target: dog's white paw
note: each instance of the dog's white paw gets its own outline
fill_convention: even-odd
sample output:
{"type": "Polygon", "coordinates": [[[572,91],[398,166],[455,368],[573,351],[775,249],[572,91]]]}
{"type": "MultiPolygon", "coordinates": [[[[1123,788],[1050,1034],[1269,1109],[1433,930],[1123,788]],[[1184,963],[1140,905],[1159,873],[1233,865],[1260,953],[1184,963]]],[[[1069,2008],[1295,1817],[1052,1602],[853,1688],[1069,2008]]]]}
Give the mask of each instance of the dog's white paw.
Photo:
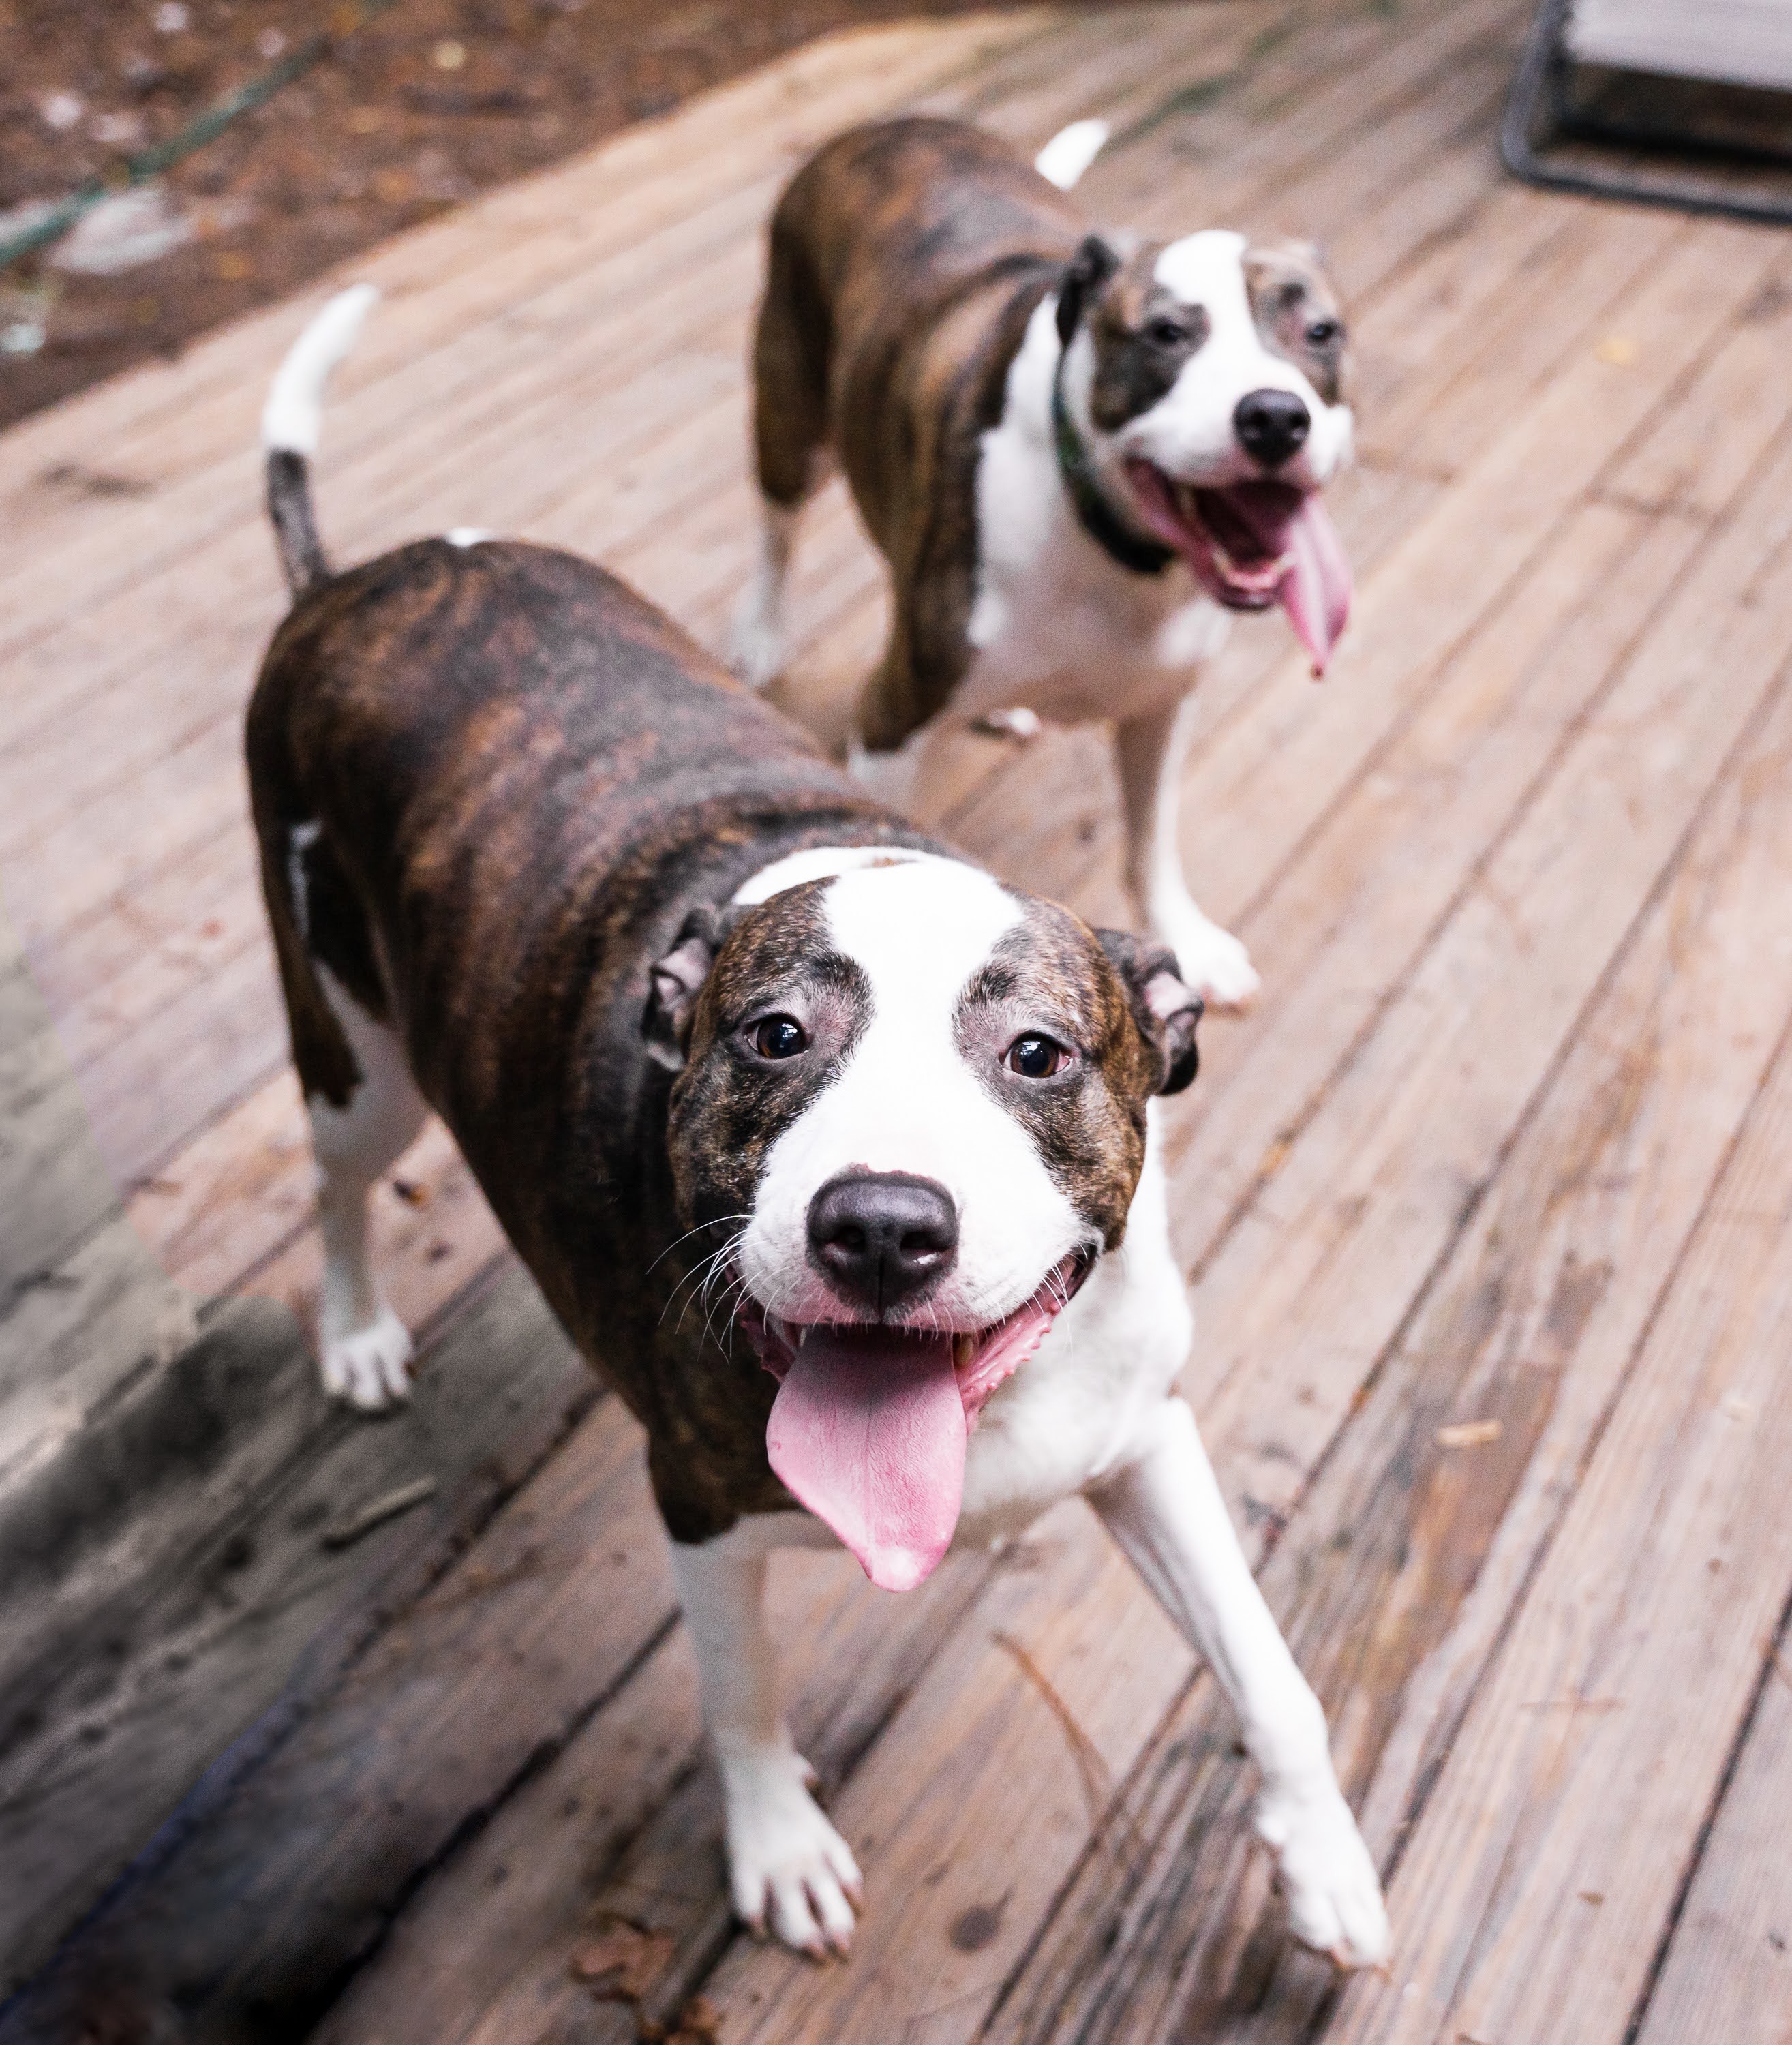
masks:
{"type": "Polygon", "coordinates": [[[322,1345],[322,1376],[326,1394],[364,1411],[379,1411],[407,1400],[410,1389],[410,1365],[414,1345],[403,1322],[389,1306],[383,1306],[372,1324],[333,1335],[326,1326],[322,1345]]]}
{"type": "Polygon", "coordinates": [[[1297,1789],[1265,1788],[1255,1811],[1255,1831],[1275,1854],[1293,1932],[1304,1943],[1329,1955],[1342,1968],[1375,1966],[1385,1960],[1391,1938],[1378,1873],[1350,1808],[1335,1788],[1297,1789]]]}
{"type": "Polygon", "coordinates": [[[1163,919],[1158,923],[1158,935],[1177,955],[1181,978],[1212,1010],[1241,1013],[1252,1007],[1262,984],[1243,942],[1195,911],[1189,915],[1163,919]]]}
{"type": "Polygon", "coordinates": [[[765,1744],[734,1750],[723,1756],[732,1901],[738,1917],[757,1935],[773,1935],[786,1945],[815,1958],[848,1954],[862,1896],[861,1878],[852,1852],[811,1797],[812,1770],[788,1747],[765,1744]]]}
{"type": "Polygon", "coordinates": [[[766,689],[783,672],[786,656],[783,633],[777,624],[767,617],[757,591],[749,591],[735,616],[729,639],[728,664],[734,674],[757,691],[766,689]]]}

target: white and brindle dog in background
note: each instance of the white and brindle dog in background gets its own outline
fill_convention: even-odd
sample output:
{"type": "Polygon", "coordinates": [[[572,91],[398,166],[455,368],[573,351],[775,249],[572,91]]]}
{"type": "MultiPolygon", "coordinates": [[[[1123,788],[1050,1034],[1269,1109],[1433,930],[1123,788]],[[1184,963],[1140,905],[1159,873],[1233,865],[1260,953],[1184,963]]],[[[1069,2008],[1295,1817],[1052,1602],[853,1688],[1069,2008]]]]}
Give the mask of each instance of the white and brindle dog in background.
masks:
{"type": "Polygon", "coordinates": [[[1259,984],[1243,945],[1200,911],[1183,877],[1177,795],[1191,731],[1185,703],[1199,670],[1225,643],[1229,612],[1281,607],[1320,673],[1347,618],[1352,587],[1343,549],[1318,495],[1351,454],[1353,417],[1343,397],[1346,335],[1335,297],[1311,247],[1208,229],[1165,244],[1127,245],[1093,232],[1068,194],[1105,137],[1100,122],[1081,122],[1054,138],[1031,167],[991,136],[957,122],[913,117],[854,129],[828,143],[798,172],[775,209],[753,358],[755,451],[765,517],[761,565],[737,618],[731,660],[744,680],[765,687],[784,663],[784,587],[797,515],[834,460],[892,575],[893,628],[861,704],[852,762],[866,784],[900,807],[923,775],[931,735],[954,720],[1113,720],[1127,830],[1126,876],[1144,926],[1176,952],[1185,977],[1215,1006],[1246,1007],[1259,984]]]}
{"type": "Polygon", "coordinates": [[[911,1589],[951,1546],[1009,1539],[1071,1494],[1086,1497],[1233,1700],[1262,1779],[1254,1822],[1276,1856],[1295,1932],[1347,1966],[1378,1961],[1389,1936],[1375,1870],[1332,1771],[1324,1719],[1251,1577],[1188,1407],[1173,1391],[1191,1342],[1190,1313],[1170,1240],[1155,1098],[1193,1080],[1199,1004],[1166,951],[1009,888],[885,809],[657,611],[599,568],[555,550],[455,533],[333,572],[313,526],[307,479],[324,382],[365,312],[367,294],[330,303],[288,356],[265,414],[270,503],[295,600],[265,658],[247,721],[249,779],[265,894],[318,1166],[325,1248],[323,1376],[334,1395],[372,1410],[409,1389],[409,1336],[383,1298],[368,1250],[368,1194],[434,1108],[447,1123],[509,1237],[575,1342],[640,1419],[723,1783],[732,1896],[742,1918],[811,1953],[847,1949],[861,1898],[854,1854],[817,1804],[783,1716],[761,1598],[769,1550],[841,1542],[885,1590],[911,1589]]]}

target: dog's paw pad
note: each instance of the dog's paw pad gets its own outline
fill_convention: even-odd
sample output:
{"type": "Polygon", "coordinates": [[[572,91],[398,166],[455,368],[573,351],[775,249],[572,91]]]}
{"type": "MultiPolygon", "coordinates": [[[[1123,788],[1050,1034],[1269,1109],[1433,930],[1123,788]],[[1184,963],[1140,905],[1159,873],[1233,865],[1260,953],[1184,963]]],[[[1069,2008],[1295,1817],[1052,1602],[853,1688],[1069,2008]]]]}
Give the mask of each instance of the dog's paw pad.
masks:
{"type": "Polygon", "coordinates": [[[383,1307],[376,1321],[363,1327],[324,1340],[322,1365],[322,1381],[326,1394],[364,1411],[380,1411],[408,1398],[410,1389],[410,1364],[414,1350],[409,1331],[391,1307],[383,1307]]]}
{"type": "Polygon", "coordinates": [[[1383,1963],[1389,1951],[1390,1933],[1378,1873],[1350,1808],[1335,1790],[1319,1796],[1284,1797],[1266,1789],[1256,1814],[1256,1832],[1274,1852],[1293,1931],[1304,1944],[1328,1954],[1342,1968],[1373,1967],[1383,1963]]]}
{"type": "Polygon", "coordinates": [[[861,1891],[861,1877],[850,1850],[809,1793],[805,1763],[788,1750],[766,1749],[724,1762],[731,1889],[736,1913],[751,1928],[811,1957],[845,1956],[850,1948],[861,1891]]]}

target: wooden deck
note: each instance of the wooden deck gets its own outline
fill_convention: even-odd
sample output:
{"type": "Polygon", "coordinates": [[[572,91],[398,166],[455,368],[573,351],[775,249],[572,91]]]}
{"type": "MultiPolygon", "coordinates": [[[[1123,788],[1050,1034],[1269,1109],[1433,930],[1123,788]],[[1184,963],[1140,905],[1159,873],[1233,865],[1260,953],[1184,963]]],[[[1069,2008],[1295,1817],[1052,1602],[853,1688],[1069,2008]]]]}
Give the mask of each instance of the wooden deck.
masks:
{"type": "MultiPolygon", "coordinates": [[[[31,1974],[133,1853],[148,1849],[0,2020],[5,2044],[79,2036],[83,1997],[169,2015],[179,2037],[372,2045],[1782,2045],[1792,2032],[1792,244],[1782,233],[1548,197],[1501,179],[1492,136],[1529,9],[1521,0],[1228,0],[1080,17],[1073,6],[838,38],[397,243],[356,268],[388,291],[329,410],[318,495],[339,559],[464,522],[596,553],[715,643],[750,557],[742,364],[768,204],[799,152],[850,119],[916,105],[973,115],[1027,145],[1092,111],[1120,130],[1085,187],[1102,216],[1158,233],[1220,221],[1316,235],[1353,314],[1362,463],[1333,499],[1359,574],[1359,605],[1331,680],[1315,689],[1278,621],[1244,625],[1202,693],[1186,849],[1203,904],[1248,939],[1266,986],[1254,1017],[1207,1026],[1202,1079],[1173,1111],[1172,1212],[1201,1329],[1186,1384],[1274,1606],[1332,1713],[1339,1767],[1390,1879],[1392,1969],[1344,1984],[1288,1943],[1243,1821],[1252,1783],[1214,1689],[1081,1508],[1066,1508],[999,1564],[961,1557],[909,1598],[880,1597],[843,1558],[792,1558],[776,1581],[799,1734],[869,1876],[870,1908],[850,1965],[818,1969],[734,1935],[719,1874],[719,1812],[634,1427],[572,1362],[439,1132],[404,1162],[379,1218],[397,1304],[431,1338],[415,1414],[383,1427],[325,1414],[279,1311],[243,1302],[191,1329],[141,1245],[185,1292],[310,1305],[318,1254],[244,813],[239,719],[259,649],[281,608],[252,442],[264,380],[319,292],[26,425],[0,440],[0,1169],[13,1248],[0,1259],[0,1500],[83,1455],[96,1485],[145,1383],[183,1369],[233,1425],[179,1437],[160,1546],[96,1550],[81,1586],[32,1607],[34,1700],[0,1742],[0,1983],[31,1974]],[[342,1518],[419,1473],[437,1481],[429,1506],[348,1543],[342,1518]],[[236,1330],[234,1392],[191,1361],[236,1330]]],[[[1119,915],[1116,791],[1099,734],[962,744],[934,812],[961,844],[1091,915],[1119,915]]],[[[800,556],[796,702],[834,718],[880,634],[877,567],[832,498],[800,556]]]]}

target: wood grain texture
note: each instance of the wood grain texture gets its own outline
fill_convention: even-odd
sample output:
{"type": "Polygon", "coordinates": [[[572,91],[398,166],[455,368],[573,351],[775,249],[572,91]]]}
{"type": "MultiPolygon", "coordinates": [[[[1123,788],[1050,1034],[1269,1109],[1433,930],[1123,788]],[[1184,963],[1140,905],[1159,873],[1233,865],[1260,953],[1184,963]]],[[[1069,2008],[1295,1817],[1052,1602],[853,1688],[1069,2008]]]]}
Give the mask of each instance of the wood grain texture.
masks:
{"type": "Polygon", "coordinates": [[[1792,1828],[1792,1682],[1786,1675],[1786,1637],[1783,1630],[1762,1674],[1761,1690],[1743,1745],[1678,1920],[1637,2036],[1639,2045],[1709,2039],[1732,2045],[1781,2045],[1792,2030],[1792,1867],[1785,1845],[1792,1828]]]}
{"type": "MultiPolygon", "coordinates": [[[[1264,1581],[1301,1659],[1328,1700],[1339,1764],[1359,1793],[1372,1845],[1397,1854],[1539,1558],[1546,1550],[1671,1269],[1723,1166],[1736,1125],[1748,1111],[1792,1001],[1792,936],[1775,907],[1792,881],[1792,818],[1770,792],[1792,763],[1792,701],[1782,691],[1645,918],[1474,1219],[1382,1366],[1351,1426],[1281,1534],[1264,1581]],[[1706,989],[1733,985],[1742,1001],[1720,1039],[1709,1029],[1706,989]],[[1466,1419],[1498,1427],[1497,1435],[1454,1446],[1439,1431],[1466,1419]]],[[[1112,1827],[1150,1843],[1146,1866],[1120,1894],[1092,1855],[1006,2004],[994,2037],[1139,2041],[1186,2035],[1270,2042],[1306,2035],[1330,1997],[1330,1971],[1283,1945],[1239,1831],[1247,1785],[1228,1749],[1225,1711],[1204,1680],[1181,1700],[1127,1790],[1112,1827]]]]}
{"type": "Polygon", "coordinates": [[[1719,1785],[1733,1733],[1760,1680],[1763,1644],[1776,1631],[1792,1581],[1792,1525],[1782,1508],[1792,1418],[1780,1391],[1792,1330],[1792,1275],[1782,1252],[1792,1211],[1792,1045],[1782,1048],[1636,1363],[1626,1394],[1604,1431],[1543,1569],[1451,1749],[1391,1892],[1397,1930],[1389,1984],[1348,1990],[1332,2034],[1340,2039],[1622,2039],[1648,1974],[1651,1957],[1719,1785]]]}
{"type": "Polygon", "coordinates": [[[28,1481],[9,1486],[0,1505],[0,1538],[10,1560],[0,1604],[6,1650],[0,1677],[0,1936],[10,1985],[39,1962],[151,1837],[218,1757],[275,1704],[296,1670],[418,1546],[478,1521],[597,1388],[519,1274],[473,1305],[441,1344],[425,1351],[414,1402],[393,1423],[372,1428],[325,1404],[310,1350],[289,1314],[264,1301],[237,1302],[206,1319],[197,1342],[117,1396],[28,1481]],[[323,1545],[325,1529],[424,1474],[437,1488],[429,1508],[386,1523],[344,1548],[323,1545]]]}

